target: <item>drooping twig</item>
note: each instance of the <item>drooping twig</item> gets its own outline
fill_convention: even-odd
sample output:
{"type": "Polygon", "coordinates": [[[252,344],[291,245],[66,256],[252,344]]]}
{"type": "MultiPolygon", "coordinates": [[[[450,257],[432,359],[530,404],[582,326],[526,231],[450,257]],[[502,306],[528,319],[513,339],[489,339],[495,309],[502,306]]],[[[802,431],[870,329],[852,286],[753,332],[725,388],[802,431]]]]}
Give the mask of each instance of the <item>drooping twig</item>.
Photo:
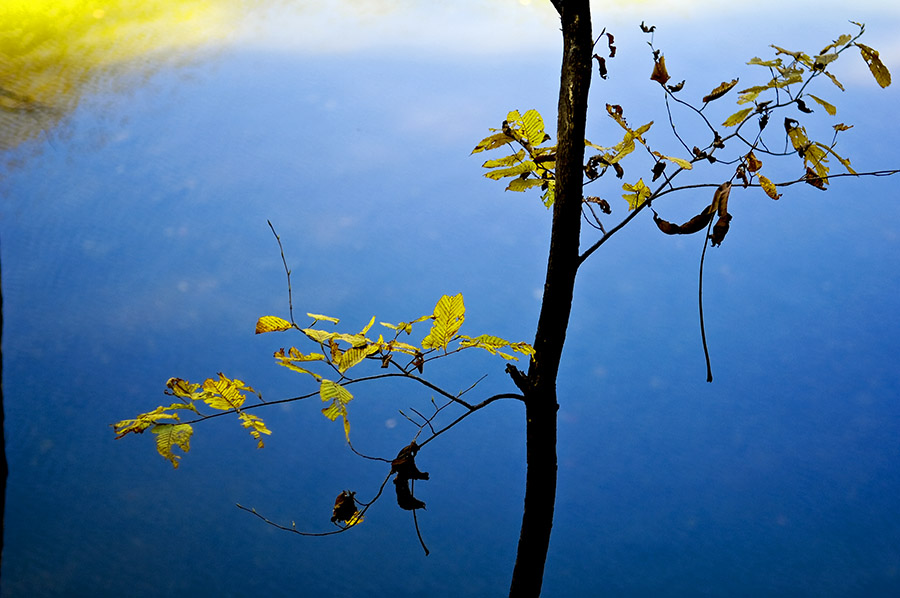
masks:
{"type": "Polygon", "coordinates": [[[705,327],[703,309],[703,275],[706,251],[709,244],[710,235],[713,219],[710,219],[710,223],[708,224],[701,256],[699,270],[698,296],[701,337],[707,371],[707,382],[712,382],[713,378],[710,358],[705,331],[705,327]]]}
{"type": "MultiPolygon", "coordinates": [[[[417,518],[417,509],[413,509],[412,513],[413,513],[414,524],[419,541],[423,549],[426,556],[427,556],[431,553],[424,542],[419,526],[417,518]]],[[[413,480],[411,481],[412,487],[411,491],[414,495],[414,489],[415,481],[413,480]]]]}

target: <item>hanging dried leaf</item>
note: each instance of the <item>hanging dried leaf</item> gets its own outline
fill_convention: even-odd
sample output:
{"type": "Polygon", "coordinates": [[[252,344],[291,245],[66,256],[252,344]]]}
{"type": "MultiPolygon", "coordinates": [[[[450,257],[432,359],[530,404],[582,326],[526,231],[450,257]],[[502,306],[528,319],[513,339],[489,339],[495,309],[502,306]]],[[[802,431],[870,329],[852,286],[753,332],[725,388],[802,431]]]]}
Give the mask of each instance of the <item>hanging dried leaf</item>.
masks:
{"type": "Polygon", "coordinates": [[[593,58],[597,60],[599,74],[602,79],[607,79],[608,73],[605,58],[598,55],[594,53],[593,58]]]}
{"type": "Polygon", "coordinates": [[[712,203],[713,209],[717,211],[720,218],[727,214],[727,205],[732,185],[730,181],[727,181],[723,183],[716,189],[712,203]]]}
{"type": "Polygon", "coordinates": [[[747,168],[751,173],[755,173],[762,167],[762,163],[755,155],[752,151],[746,155],[746,162],[747,168]]]}
{"type": "Polygon", "coordinates": [[[663,161],[659,161],[653,166],[652,170],[653,176],[651,181],[656,181],[663,173],[667,164],[663,161]]]}
{"type": "Polygon", "coordinates": [[[738,83],[739,79],[736,78],[729,82],[723,82],[702,99],[705,104],[723,96],[734,87],[738,83]]]}
{"type": "Polygon", "coordinates": [[[608,40],[609,58],[614,58],[616,54],[616,49],[614,35],[608,32],[606,34],[608,40]]]}
{"type": "Polygon", "coordinates": [[[713,227],[713,231],[710,237],[711,244],[713,247],[720,246],[726,235],[729,229],[730,223],[732,216],[726,213],[723,217],[720,215],[716,223],[713,227]]]}
{"type": "Polygon", "coordinates": [[[663,86],[670,78],[666,68],[664,56],[660,56],[655,62],[653,70],[650,79],[658,82],[663,86]]]}
{"type": "Polygon", "coordinates": [[[396,473],[398,478],[404,481],[412,479],[429,480],[429,473],[419,471],[415,463],[415,457],[419,449],[417,444],[414,439],[409,445],[403,448],[392,462],[391,474],[396,473]]]}
{"type": "Polygon", "coordinates": [[[656,29],[655,25],[653,26],[646,26],[642,20],[640,27],[643,33],[653,33],[656,29]]]}
{"type": "Polygon", "coordinates": [[[394,482],[396,490],[397,502],[398,506],[402,509],[407,510],[425,509],[426,507],[425,503],[415,498],[412,494],[408,482],[400,480],[400,478],[395,478],[394,482]]]}
{"type": "Polygon", "coordinates": [[[674,235],[693,234],[702,230],[708,226],[715,211],[712,204],[704,209],[701,213],[695,216],[683,224],[679,225],[666,221],[660,218],[655,213],[653,219],[660,231],[669,235],[674,235]]]}
{"type": "Polygon", "coordinates": [[[682,80],[681,82],[675,85],[670,85],[666,86],[668,90],[672,93],[676,93],[682,90],[684,86],[686,80],[682,80]]]}

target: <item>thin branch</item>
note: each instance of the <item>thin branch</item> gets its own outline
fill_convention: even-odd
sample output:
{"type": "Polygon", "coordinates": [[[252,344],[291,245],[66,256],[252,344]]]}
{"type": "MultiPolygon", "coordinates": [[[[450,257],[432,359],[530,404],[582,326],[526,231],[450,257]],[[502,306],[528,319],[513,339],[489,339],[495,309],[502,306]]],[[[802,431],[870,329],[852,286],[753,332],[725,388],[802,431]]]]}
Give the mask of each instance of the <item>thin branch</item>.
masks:
{"type": "Polygon", "coordinates": [[[512,393],[504,393],[502,394],[494,395],[475,405],[469,410],[465,412],[449,424],[439,430],[423,442],[419,444],[420,449],[433,440],[455,426],[469,416],[497,400],[506,399],[515,399],[524,401],[524,396],[512,393]]]}
{"type": "Polygon", "coordinates": [[[291,272],[286,262],[286,261],[281,240],[270,220],[266,220],[271,229],[275,237],[278,244],[287,278],[287,282],[289,299],[289,310],[290,320],[293,325],[297,327],[293,317],[292,295],[291,282],[290,275],[291,277],[291,272]]]}

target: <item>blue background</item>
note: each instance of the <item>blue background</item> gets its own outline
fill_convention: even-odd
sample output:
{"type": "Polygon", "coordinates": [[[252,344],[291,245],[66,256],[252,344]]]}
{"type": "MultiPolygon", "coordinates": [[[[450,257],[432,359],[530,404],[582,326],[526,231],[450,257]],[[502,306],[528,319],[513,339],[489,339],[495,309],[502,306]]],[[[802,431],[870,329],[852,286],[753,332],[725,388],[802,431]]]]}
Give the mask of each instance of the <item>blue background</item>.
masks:
{"type": "MultiPolygon", "coordinates": [[[[246,381],[272,400],[314,391],[306,379],[274,364],[270,354],[302,337],[252,334],[258,315],[288,315],[283,265],[266,219],[276,224],[293,275],[294,311],[335,315],[353,332],[374,316],[391,323],[429,313],[440,294],[464,293],[468,310],[463,332],[532,341],[544,273],[550,217],[535,193],[515,194],[480,176],[482,158],[469,150],[512,109],[536,108],[554,121],[559,52],[553,20],[530,46],[462,52],[452,48],[378,46],[318,53],[239,42],[190,67],[162,70],[125,95],[93,96],[44,140],[13,152],[2,182],[3,354],[9,480],[2,587],[3,596],[133,595],[478,596],[505,594],[515,553],[524,484],[524,422],[520,403],[499,401],[426,448],[416,461],[432,478],[415,489],[428,506],[418,520],[431,555],[423,556],[409,513],[398,510],[389,493],[352,532],[316,540],[281,532],[233,506],[240,502],[277,521],[309,531],[328,530],[333,497],[347,487],[368,501],[386,475],[385,468],[350,454],[339,425],[323,419],[317,399],[258,411],[273,432],[262,451],[236,422],[223,417],[196,426],[191,449],[176,472],[156,453],[150,435],[114,441],[110,424],[166,402],[164,383],[171,375],[199,381],[220,371],[246,381]]],[[[834,179],[827,194],[798,184],[773,203],[758,189],[734,190],[730,204],[734,219],[726,243],[707,254],[704,295],[707,331],[716,381],[707,385],[697,317],[697,274],[702,238],[662,236],[645,213],[596,253],[581,270],[560,378],[559,485],[556,522],[545,578],[545,595],[886,596],[900,593],[900,381],[898,216],[895,179],[834,179]]],[[[613,18],[619,47],[609,81],[594,80],[588,137],[610,146],[622,135],[604,113],[605,102],[622,104],[632,126],[656,120],[649,136],[655,150],[678,155],[657,86],[646,78],[653,64],[636,23],[654,21],[674,80],[689,79],[684,93],[694,101],[723,80],[764,78],[742,63],[772,43],[814,51],[867,16],[824,11],[799,32],[789,17],[774,24],[754,18],[636,14],[613,18]],[[727,29],[728,47],[713,42],[727,29]]],[[[846,56],[844,95],[824,81],[814,92],[838,105],[838,119],[856,125],[838,145],[860,171],[898,166],[897,89],[878,90],[858,56],[846,56]]],[[[356,448],[390,458],[416,431],[396,411],[429,408],[430,391],[391,381],[355,387],[350,411],[356,448]]],[[[427,372],[455,393],[486,374],[471,399],[513,390],[500,360],[485,354],[443,360],[427,372]]],[[[684,221],[709,202],[709,189],[670,195],[655,207],[670,220],[684,221]]],[[[617,181],[608,174],[588,192],[611,200],[614,224],[627,213],[617,181]]],[[[897,19],[874,10],[868,21],[874,47],[897,32],[897,19]]],[[[764,170],[777,182],[796,176],[799,160],[764,158],[764,170]]],[[[720,164],[682,175],[683,183],[718,182],[734,171],[720,164]]],[[[719,122],[736,110],[733,95],[710,106],[719,122]]],[[[696,133],[697,121],[681,112],[679,132],[696,133]]],[[[626,163],[626,181],[641,172],[626,163]]]]}

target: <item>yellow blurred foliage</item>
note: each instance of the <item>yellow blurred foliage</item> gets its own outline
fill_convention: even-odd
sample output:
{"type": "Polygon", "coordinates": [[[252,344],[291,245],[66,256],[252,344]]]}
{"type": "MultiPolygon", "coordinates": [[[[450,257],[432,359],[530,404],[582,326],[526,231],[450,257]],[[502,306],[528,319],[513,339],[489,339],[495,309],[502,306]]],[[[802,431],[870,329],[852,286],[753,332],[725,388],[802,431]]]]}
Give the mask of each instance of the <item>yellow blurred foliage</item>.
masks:
{"type": "Polygon", "coordinates": [[[73,110],[87,93],[117,88],[122,82],[116,77],[124,72],[138,75],[138,79],[128,79],[133,83],[145,78],[163,64],[182,64],[188,62],[202,46],[225,40],[240,21],[241,0],[31,0],[3,0],[0,4],[0,150],[12,148],[51,128],[73,110]]]}

